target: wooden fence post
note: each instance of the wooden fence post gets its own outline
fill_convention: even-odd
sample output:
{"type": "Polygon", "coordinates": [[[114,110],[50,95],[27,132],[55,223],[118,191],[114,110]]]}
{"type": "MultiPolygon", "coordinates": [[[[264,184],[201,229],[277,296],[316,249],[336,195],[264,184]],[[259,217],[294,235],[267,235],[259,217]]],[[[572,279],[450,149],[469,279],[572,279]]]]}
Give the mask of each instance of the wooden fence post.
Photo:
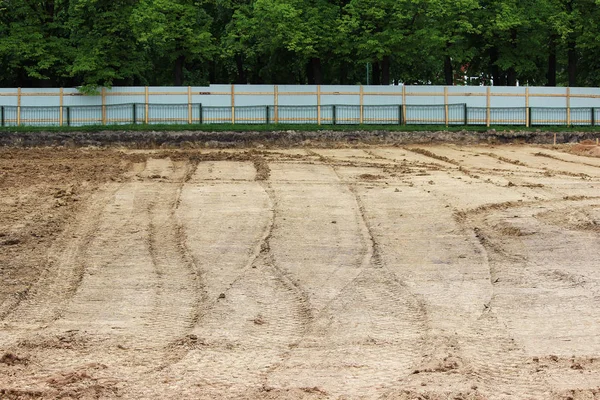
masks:
{"type": "Polygon", "coordinates": [[[149,123],[149,89],[147,85],[145,88],[145,109],[144,122],[147,126],[149,123]]]}
{"type": "Polygon", "coordinates": [[[17,93],[17,126],[20,126],[21,122],[21,89],[19,86],[17,93]]]}
{"type": "Polygon", "coordinates": [[[63,106],[64,102],[63,101],[63,88],[60,88],[59,96],[60,96],[59,100],[58,109],[58,126],[63,126],[63,106]]]}
{"type": "Polygon", "coordinates": [[[402,89],[402,119],[403,125],[406,125],[407,124],[407,120],[406,118],[407,114],[406,101],[406,87],[404,83],[403,82],[402,89]]]}
{"type": "Polygon", "coordinates": [[[274,120],[277,125],[279,122],[278,103],[278,85],[275,85],[274,88],[274,120]]]}
{"type": "Polygon", "coordinates": [[[526,117],[526,127],[530,127],[531,123],[531,115],[529,105],[529,87],[526,87],[525,90],[525,97],[526,117]]]}
{"type": "Polygon", "coordinates": [[[63,126],[63,110],[64,102],[63,98],[64,92],[63,88],[61,86],[60,91],[59,110],[59,126],[63,126]]]}
{"type": "Polygon", "coordinates": [[[320,125],[321,125],[321,85],[317,85],[317,124],[320,125]]]}
{"type": "Polygon", "coordinates": [[[101,92],[102,106],[102,124],[105,125],[106,125],[107,121],[106,114],[106,91],[105,87],[103,87],[101,92]]]}
{"type": "Polygon", "coordinates": [[[233,83],[231,86],[231,123],[234,124],[235,124],[235,86],[233,83]]]}
{"type": "Polygon", "coordinates": [[[449,114],[448,95],[448,88],[446,85],[444,88],[444,96],[445,116],[445,126],[448,127],[449,123],[449,114]]]}
{"type": "Polygon", "coordinates": [[[192,99],[191,86],[188,86],[188,124],[192,124],[192,99]]]}
{"type": "Polygon", "coordinates": [[[568,87],[566,88],[567,92],[566,94],[567,110],[567,126],[570,126],[571,124],[571,119],[570,100],[570,87],[568,87]]]}
{"type": "Polygon", "coordinates": [[[491,105],[491,87],[489,86],[487,87],[486,96],[486,126],[490,128],[491,122],[491,113],[490,109],[491,105]]]}
{"type": "Polygon", "coordinates": [[[363,85],[360,85],[360,92],[359,96],[360,96],[359,102],[360,106],[360,118],[359,123],[362,125],[364,122],[364,89],[363,85]]]}

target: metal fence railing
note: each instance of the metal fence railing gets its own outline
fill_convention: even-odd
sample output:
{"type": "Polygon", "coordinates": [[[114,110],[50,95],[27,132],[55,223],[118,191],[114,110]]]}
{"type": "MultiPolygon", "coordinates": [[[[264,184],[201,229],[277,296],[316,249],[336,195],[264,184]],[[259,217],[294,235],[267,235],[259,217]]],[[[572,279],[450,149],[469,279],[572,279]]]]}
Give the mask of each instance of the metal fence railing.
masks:
{"type": "Polygon", "coordinates": [[[41,106],[0,106],[0,127],[29,126],[67,126],[141,124],[294,124],[335,125],[365,124],[388,125],[474,125],[567,126],[571,125],[584,126],[596,126],[600,116],[600,108],[504,107],[469,107],[465,104],[407,105],[322,105],[292,106],[288,105],[246,106],[213,106],[207,107],[200,104],[117,104],[101,106],[65,106],[61,107],[41,106]]]}

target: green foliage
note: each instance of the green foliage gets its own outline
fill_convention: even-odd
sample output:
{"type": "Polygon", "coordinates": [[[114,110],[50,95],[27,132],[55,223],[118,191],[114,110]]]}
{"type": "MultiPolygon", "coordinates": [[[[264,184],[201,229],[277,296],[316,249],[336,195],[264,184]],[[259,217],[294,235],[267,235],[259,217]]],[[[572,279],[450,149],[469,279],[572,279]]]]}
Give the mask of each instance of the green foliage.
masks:
{"type": "Polygon", "coordinates": [[[206,0],[0,0],[0,85],[28,87],[47,86],[75,86],[87,94],[101,86],[126,85],[196,85],[212,83],[300,83],[346,84],[365,83],[367,63],[371,68],[370,82],[439,83],[464,75],[478,78],[482,83],[546,85],[554,67],[558,85],[576,84],[584,86],[600,86],[600,0],[206,0]]]}

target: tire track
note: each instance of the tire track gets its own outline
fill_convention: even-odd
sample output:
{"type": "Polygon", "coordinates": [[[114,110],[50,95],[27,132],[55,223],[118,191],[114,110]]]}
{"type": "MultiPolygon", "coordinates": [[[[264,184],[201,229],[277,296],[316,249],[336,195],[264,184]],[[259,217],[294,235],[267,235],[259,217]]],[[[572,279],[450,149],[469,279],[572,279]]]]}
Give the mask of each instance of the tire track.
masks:
{"type": "Polygon", "coordinates": [[[62,310],[79,288],[84,274],[85,268],[83,259],[87,258],[87,250],[97,234],[99,228],[98,221],[110,199],[123,185],[109,185],[99,190],[87,200],[87,204],[82,211],[73,229],[67,229],[53,246],[49,253],[47,264],[41,276],[28,293],[26,298],[19,299],[0,315],[0,319],[9,325],[30,330],[45,326],[60,317],[62,310]]]}
{"type": "Polygon", "coordinates": [[[185,170],[185,166],[176,166],[168,159],[151,159],[142,173],[138,174],[142,180],[124,186],[115,193],[113,201],[105,210],[98,226],[98,234],[87,250],[87,269],[80,289],[63,315],[53,325],[52,331],[69,330],[86,331],[93,336],[101,337],[110,332],[111,341],[117,342],[121,347],[160,348],[170,338],[174,338],[189,325],[197,291],[188,263],[178,243],[175,215],[177,196],[185,170]],[[160,229],[160,235],[155,234],[160,229]]]}
{"type": "MultiPolygon", "coordinates": [[[[587,163],[580,160],[574,161],[576,160],[570,160],[545,152],[540,151],[532,154],[535,156],[540,157],[544,157],[558,161],[566,163],[575,164],[575,165],[584,166],[595,168],[600,168],[600,165],[597,164],[587,163]]],[[[586,175],[582,173],[582,177],[586,175]]]]}
{"type": "MultiPolygon", "coordinates": [[[[200,383],[202,395],[207,397],[222,396],[225,390],[231,395],[243,393],[263,387],[265,373],[302,334],[310,317],[306,295],[292,279],[276,263],[271,252],[271,239],[277,214],[277,201],[268,182],[268,165],[263,162],[256,162],[258,180],[268,201],[270,213],[262,236],[247,264],[214,301],[205,308],[191,336],[193,343],[188,343],[189,349],[181,359],[164,371],[163,376],[179,377],[183,374],[200,383]]],[[[193,388],[185,388],[183,394],[195,393],[193,388]]]]}
{"type": "MultiPolygon", "coordinates": [[[[426,329],[427,319],[422,305],[397,276],[387,269],[381,257],[379,245],[372,234],[361,203],[352,187],[346,185],[353,197],[362,239],[366,247],[359,273],[352,279],[318,312],[301,339],[280,364],[269,373],[267,383],[269,387],[316,387],[333,396],[351,392],[372,395],[383,392],[398,384],[399,379],[410,374],[420,357],[420,351],[426,329]]],[[[343,181],[335,168],[330,166],[339,183],[343,181]]]]}
{"type": "Polygon", "coordinates": [[[148,246],[154,267],[154,272],[157,278],[155,303],[151,312],[147,325],[153,332],[152,340],[158,339],[156,343],[164,345],[183,335],[192,328],[203,296],[200,280],[197,275],[195,264],[187,252],[181,235],[182,231],[177,214],[182,190],[196,164],[181,166],[182,171],[176,171],[173,184],[169,183],[157,196],[152,199],[148,207],[149,229],[148,246]],[[175,190],[170,189],[172,185],[177,185],[175,190]]]}
{"type": "MultiPolygon", "coordinates": [[[[423,364],[425,368],[416,369],[416,371],[432,372],[449,370],[460,368],[470,372],[471,379],[484,390],[489,390],[491,396],[495,399],[494,394],[512,382],[515,393],[519,396],[534,396],[541,399],[546,390],[543,380],[539,382],[532,380],[526,366],[527,360],[525,352],[517,344],[508,331],[495,319],[491,317],[492,303],[496,295],[493,289],[497,279],[493,261],[486,255],[490,271],[490,282],[493,290],[489,301],[483,308],[483,313],[474,325],[463,330],[464,334],[453,339],[449,342],[443,337],[428,336],[422,350],[430,355],[436,351],[436,347],[449,346],[452,350],[451,358],[457,361],[449,364],[427,362],[423,364]]],[[[435,159],[458,165],[454,160],[431,153],[435,159]]],[[[475,235],[479,238],[484,249],[490,244],[482,238],[481,232],[475,231],[475,235]]],[[[417,152],[430,157],[429,151],[417,152]]],[[[360,196],[355,192],[360,203],[360,196]]],[[[364,204],[362,208],[364,213],[364,204]]]]}
{"type": "MultiPolygon", "coordinates": [[[[485,174],[493,176],[497,175],[493,171],[486,169],[481,169],[476,172],[470,169],[465,167],[461,162],[443,155],[440,155],[425,149],[419,148],[405,148],[405,150],[418,154],[456,166],[458,171],[470,178],[499,187],[506,187],[506,185],[500,182],[497,182],[488,178],[486,179],[482,178],[479,174],[485,174]]],[[[485,155],[489,155],[489,153],[482,153],[485,155]]],[[[521,166],[526,166],[523,164],[517,164],[521,166]]]]}
{"type": "MultiPolygon", "coordinates": [[[[194,276],[193,265],[182,246],[177,217],[178,198],[183,186],[188,168],[185,164],[175,165],[167,160],[149,160],[148,169],[138,174],[139,181],[121,185],[109,196],[105,206],[100,208],[98,217],[90,220],[96,227],[85,252],[86,268],[80,279],[81,285],[62,314],[48,326],[35,333],[19,337],[19,351],[31,352],[35,362],[33,369],[42,377],[68,375],[74,370],[86,371],[89,365],[98,365],[114,376],[143,381],[145,374],[156,368],[169,354],[165,349],[169,343],[189,330],[193,321],[200,295],[198,279],[194,276]],[[82,364],[84,359],[91,360],[93,364],[82,364]]],[[[34,388],[44,390],[44,379],[32,383],[34,388]]],[[[112,378],[113,383],[121,379],[112,378]]]]}
{"type": "Polygon", "coordinates": [[[470,365],[472,378],[483,393],[487,394],[491,399],[508,397],[534,399],[548,398],[549,390],[548,384],[543,377],[533,374],[532,368],[528,365],[531,359],[525,353],[521,347],[497,319],[492,310],[483,314],[478,324],[473,328],[473,336],[461,340],[461,345],[470,365]]]}
{"type": "MultiPolygon", "coordinates": [[[[492,206],[474,210],[477,220],[469,220],[463,217],[457,219],[465,228],[471,230],[479,242],[489,266],[492,293],[489,301],[484,305],[481,315],[466,335],[459,338],[461,347],[467,360],[471,376],[481,391],[495,399],[498,393],[519,398],[546,398],[549,392],[547,382],[541,377],[534,375],[528,364],[530,360],[521,344],[516,341],[507,326],[499,320],[498,312],[504,307],[497,303],[508,295],[507,288],[521,286],[524,275],[530,275],[530,279],[535,279],[527,271],[528,259],[510,254],[488,237],[486,233],[476,225],[485,224],[485,213],[499,209],[492,206]]],[[[504,207],[520,207],[524,204],[503,204],[504,207]]]]}
{"type": "MultiPolygon", "coordinates": [[[[515,159],[506,157],[506,150],[502,149],[497,149],[498,153],[488,152],[484,152],[476,150],[466,150],[473,152],[486,155],[497,159],[503,162],[528,168],[541,170],[543,175],[549,176],[556,175],[575,177],[588,180],[593,178],[589,174],[582,172],[576,172],[563,170],[559,170],[544,166],[535,166],[530,164],[537,161],[530,159],[527,163],[519,159],[515,159]]],[[[525,155],[527,159],[530,154],[521,154],[521,156],[525,155]]],[[[560,162],[568,163],[568,162],[560,159],[560,162]]],[[[536,157],[532,153],[531,157],[536,157]]]]}

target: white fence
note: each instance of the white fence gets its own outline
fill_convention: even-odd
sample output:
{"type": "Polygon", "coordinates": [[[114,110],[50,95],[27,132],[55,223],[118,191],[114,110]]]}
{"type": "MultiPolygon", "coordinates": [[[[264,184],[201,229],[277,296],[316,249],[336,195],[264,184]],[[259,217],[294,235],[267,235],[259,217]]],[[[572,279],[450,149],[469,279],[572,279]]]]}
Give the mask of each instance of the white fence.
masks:
{"type": "Polygon", "coordinates": [[[595,125],[600,113],[600,88],[442,86],[369,86],[269,85],[211,85],[206,87],[115,87],[101,90],[99,95],[83,95],[73,88],[39,89],[0,89],[0,119],[3,126],[28,125],[70,125],[152,123],[267,123],[362,124],[366,123],[435,124],[522,125],[595,125]]]}

